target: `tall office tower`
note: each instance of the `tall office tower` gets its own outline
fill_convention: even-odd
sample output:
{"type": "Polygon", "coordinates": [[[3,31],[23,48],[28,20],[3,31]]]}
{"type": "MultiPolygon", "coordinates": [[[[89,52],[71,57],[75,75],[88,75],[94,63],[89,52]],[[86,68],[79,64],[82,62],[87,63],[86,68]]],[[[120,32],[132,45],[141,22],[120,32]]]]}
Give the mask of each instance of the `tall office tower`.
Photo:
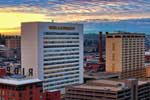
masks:
{"type": "Polygon", "coordinates": [[[144,59],[145,45],[144,47],[145,40],[145,36],[144,34],[126,33],[110,33],[112,34],[107,33],[106,36],[106,71],[109,72],[120,72],[121,74],[121,78],[134,77],[138,78],[140,77],[144,77],[146,72],[144,66],[144,59]]]}
{"type": "Polygon", "coordinates": [[[29,68],[33,68],[33,74],[35,78],[38,78],[44,81],[43,85],[43,89],[46,90],[61,90],[61,94],[62,93],[64,92],[64,88],[65,86],[74,84],[83,83],[83,25],[81,24],[65,23],[59,23],[39,22],[29,22],[25,23],[22,23],[21,29],[22,33],[21,41],[22,65],[24,69],[25,67],[25,71],[29,69],[29,68]]]}

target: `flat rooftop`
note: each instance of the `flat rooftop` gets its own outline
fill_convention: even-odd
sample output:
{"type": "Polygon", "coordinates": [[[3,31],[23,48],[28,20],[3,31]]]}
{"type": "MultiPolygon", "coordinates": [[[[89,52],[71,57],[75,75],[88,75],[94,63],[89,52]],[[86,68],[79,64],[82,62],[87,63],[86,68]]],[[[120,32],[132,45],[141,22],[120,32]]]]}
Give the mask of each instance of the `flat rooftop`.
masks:
{"type": "Polygon", "coordinates": [[[34,83],[41,82],[43,81],[39,79],[29,78],[28,78],[22,75],[11,75],[9,76],[5,76],[1,78],[0,79],[0,84],[14,85],[22,85],[34,83]]]}
{"type": "MultiPolygon", "coordinates": [[[[82,85],[70,86],[74,88],[87,89],[91,89],[98,90],[107,91],[116,92],[122,90],[130,88],[127,86],[129,85],[126,85],[125,81],[127,80],[94,80],[90,81],[85,84],[82,85]]],[[[146,81],[138,81],[138,85],[142,85],[150,82],[146,81]]],[[[129,80],[131,79],[126,79],[129,80]]]]}
{"type": "Polygon", "coordinates": [[[120,82],[109,80],[96,80],[92,81],[89,81],[90,84],[87,83],[87,84],[80,85],[76,86],[72,86],[76,88],[93,89],[96,90],[110,91],[114,91],[114,92],[122,90],[125,88],[129,88],[123,83],[125,82],[120,82]]]}
{"type": "Polygon", "coordinates": [[[4,84],[13,85],[22,85],[29,84],[33,83],[42,82],[41,80],[37,79],[28,79],[20,80],[6,79],[0,79],[0,84],[4,84]]]}
{"type": "Polygon", "coordinates": [[[150,55],[150,52],[145,52],[145,55],[150,55]]]}
{"type": "Polygon", "coordinates": [[[88,82],[98,84],[104,84],[113,86],[117,86],[119,84],[125,84],[123,82],[110,80],[93,80],[88,82]]]}
{"type": "Polygon", "coordinates": [[[117,35],[130,36],[130,35],[133,36],[145,36],[145,34],[143,33],[135,33],[123,32],[115,32],[106,34],[108,36],[117,35]]]}
{"type": "MultiPolygon", "coordinates": [[[[123,90],[123,88],[121,87],[111,87],[101,86],[97,86],[83,85],[79,85],[77,86],[73,86],[76,88],[89,89],[99,90],[106,91],[110,91],[110,90],[115,92],[118,91],[123,90]]],[[[128,88],[127,86],[126,88],[128,88]]]]}
{"type": "Polygon", "coordinates": [[[84,74],[84,78],[88,78],[97,79],[106,79],[115,77],[119,77],[119,73],[105,72],[85,72],[84,74]]]}
{"type": "Polygon", "coordinates": [[[138,85],[142,85],[148,83],[147,81],[138,81],[138,85]]]}

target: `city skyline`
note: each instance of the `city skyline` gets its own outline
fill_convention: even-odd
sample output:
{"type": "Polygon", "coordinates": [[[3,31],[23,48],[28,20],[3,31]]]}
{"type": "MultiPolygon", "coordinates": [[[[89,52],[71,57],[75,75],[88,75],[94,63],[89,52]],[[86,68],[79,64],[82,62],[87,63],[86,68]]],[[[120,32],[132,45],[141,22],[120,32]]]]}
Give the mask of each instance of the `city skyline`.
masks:
{"type": "Polygon", "coordinates": [[[0,33],[11,34],[20,34],[20,28],[21,22],[36,21],[50,21],[54,20],[54,22],[75,22],[84,23],[85,25],[84,33],[94,33],[98,31],[98,30],[103,31],[120,31],[139,32],[150,33],[148,27],[150,24],[150,7],[149,9],[150,1],[148,0],[125,0],[127,1],[121,0],[60,0],[26,0],[28,1],[21,0],[23,1],[17,0],[9,0],[5,1],[4,0],[0,1],[0,23],[1,21],[0,29],[0,33]],[[118,28],[114,27],[114,25],[119,26],[118,28]],[[91,27],[90,29],[88,28],[91,27]]]}

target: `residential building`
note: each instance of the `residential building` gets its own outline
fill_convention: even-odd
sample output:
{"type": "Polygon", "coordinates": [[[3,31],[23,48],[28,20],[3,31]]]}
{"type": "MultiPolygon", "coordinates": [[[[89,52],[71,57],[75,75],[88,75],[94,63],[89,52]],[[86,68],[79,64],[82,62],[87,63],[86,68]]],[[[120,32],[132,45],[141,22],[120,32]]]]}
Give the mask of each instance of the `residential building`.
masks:
{"type": "Polygon", "coordinates": [[[25,23],[22,23],[21,28],[21,36],[22,34],[21,41],[21,45],[22,60],[21,58],[22,67],[26,69],[33,68],[34,73],[33,73],[35,78],[38,78],[44,81],[43,85],[43,89],[46,90],[52,90],[50,91],[56,90],[60,90],[62,94],[63,92],[64,94],[64,87],[70,85],[81,83],[83,83],[83,25],[81,24],[65,23],[59,23],[39,22],[29,22],[25,23]]]}
{"type": "Polygon", "coordinates": [[[18,36],[8,36],[5,40],[5,45],[7,49],[6,51],[5,49],[5,54],[4,52],[5,57],[10,58],[20,59],[21,55],[20,49],[21,47],[21,38],[18,36]]]}
{"type": "Polygon", "coordinates": [[[5,39],[5,46],[8,48],[13,48],[14,49],[22,47],[21,46],[21,38],[18,36],[10,36],[10,37],[5,39]]]}
{"type": "Polygon", "coordinates": [[[121,78],[135,77],[137,78],[144,77],[146,72],[145,69],[144,65],[145,47],[145,36],[144,34],[128,33],[107,33],[106,36],[106,71],[109,72],[116,72],[121,73],[121,78]]]}

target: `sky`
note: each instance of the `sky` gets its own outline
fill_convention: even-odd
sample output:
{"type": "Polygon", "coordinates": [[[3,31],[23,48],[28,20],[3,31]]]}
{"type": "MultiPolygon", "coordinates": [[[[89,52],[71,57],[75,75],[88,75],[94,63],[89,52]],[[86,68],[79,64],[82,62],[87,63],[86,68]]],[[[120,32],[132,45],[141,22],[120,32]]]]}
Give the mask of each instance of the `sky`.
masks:
{"type": "Polygon", "coordinates": [[[99,31],[120,31],[139,32],[150,33],[150,0],[0,0],[0,33],[9,34],[20,34],[20,28],[21,22],[36,21],[47,21],[52,22],[50,21],[54,20],[54,22],[76,22],[83,23],[85,27],[84,30],[85,33],[95,33],[99,31]]]}

